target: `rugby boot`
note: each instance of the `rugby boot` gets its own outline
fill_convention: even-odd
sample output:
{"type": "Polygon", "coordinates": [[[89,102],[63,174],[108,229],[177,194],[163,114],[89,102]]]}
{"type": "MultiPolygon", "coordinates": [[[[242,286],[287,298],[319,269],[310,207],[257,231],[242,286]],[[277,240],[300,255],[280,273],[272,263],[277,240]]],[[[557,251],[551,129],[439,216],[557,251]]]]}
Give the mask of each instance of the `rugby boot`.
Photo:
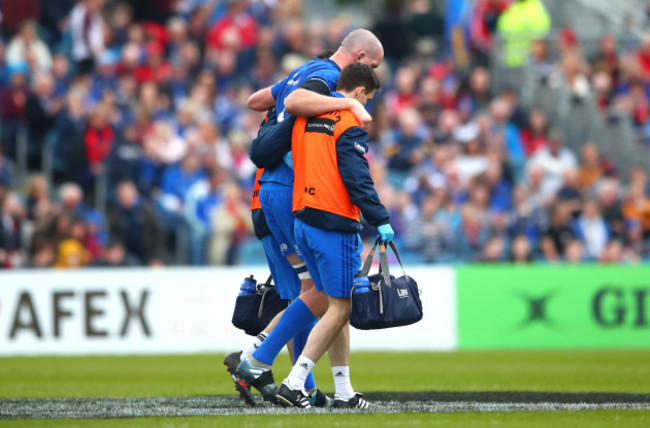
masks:
{"type": "Polygon", "coordinates": [[[367,401],[362,398],[363,394],[359,393],[355,393],[353,397],[347,400],[343,399],[337,394],[335,394],[334,399],[332,403],[332,408],[338,408],[361,409],[367,409],[371,408],[371,404],[367,401]]]}
{"type": "Polygon", "coordinates": [[[314,408],[310,402],[310,395],[303,389],[296,390],[291,388],[286,379],[280,386],[277,391],[276,397],[279,404],[285,407],[294,407],[302,409],[309,409],[314,408]]]}
{"type": "Polygon", "coordinates": [[[312,395],[311,393],[309,400],[312,407],[319,408],[328,408],[332,407],[332,398],[331,398],[318,389],[312,395]]]}
{"type": "Polygon", "coordinates": [[[252,366],[249,360],[247,359],[242,361],[237,367],[236,374],[246,382],[246,384],[252,386],[260,392],[264,400],[276,404],[276,395],[277,387],[275,384],[272,371],[268,369],[252,366]]]}
{"type": "Polygon", "coordinates": [[[226,367],[234,383],[236,391],[237,391],[246,404],[254,407],[256,404],[251,390],[251,386],[240,376],[236,372],[237,367],[241,362],[242,351],[231,353],[225,356],[223,363],[226,367]]]}

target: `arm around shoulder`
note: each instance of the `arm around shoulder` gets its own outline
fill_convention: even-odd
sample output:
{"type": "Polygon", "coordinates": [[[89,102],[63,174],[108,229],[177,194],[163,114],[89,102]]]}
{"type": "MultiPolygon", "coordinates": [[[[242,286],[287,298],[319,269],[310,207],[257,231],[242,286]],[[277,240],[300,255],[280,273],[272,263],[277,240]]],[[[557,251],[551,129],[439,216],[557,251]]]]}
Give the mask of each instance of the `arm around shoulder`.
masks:
{"type": "Polygon", "coordinates": [[[347,98],[338,98],[320,94],[310,90],[302,88],[298,88],[289,95],[285,101],[285,107],[287,112],[292,115],[299,117],[313,117],[333,111],[349,109],[353,108],[354,104],[354,100],[347,98]]]}
{"type": "Polygon", "coordinates": [[[271,87],[267,87],[256,92],[249,97],[247,104],[248,108],[257,111],[265,111],[275,106],[276,102],[275,98],[273,96],[271,87]]]}

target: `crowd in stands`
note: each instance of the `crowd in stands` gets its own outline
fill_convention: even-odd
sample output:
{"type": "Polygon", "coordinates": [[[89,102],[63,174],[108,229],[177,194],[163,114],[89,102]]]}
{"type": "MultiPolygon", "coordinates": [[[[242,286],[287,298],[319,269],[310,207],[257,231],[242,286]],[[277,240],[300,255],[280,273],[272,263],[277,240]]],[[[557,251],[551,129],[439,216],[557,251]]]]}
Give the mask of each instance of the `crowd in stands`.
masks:
{"type": "MultiPolygon", "coordinates": [[[[248,95],[273,83],[324,49],[334,49],[353,25],[346,15],[326,20],[305,17],[302,0],[242,0],[42,1],[1,2],[3,40],[0,50],[0,267],[158,266],[177,263],[232,264],[264,260],[241,260],[240,249],[255,244],[249,209],[255,170],[246,153],[264,115],[245,108],[248,95]],[[18,176],[19,144],[27,144],[27,175],[18,176]],[[106,211],[96,204],[98,194],[107,200],[106,211]]],[[[612,160],[602,158],[596,145],[585,140],[579,153],[564,146],[565,134],[545,110],[528,106],[519,86],[493,85],[489,66],[498,34],[504,42],[506,67],[521,68],[541,82],[563,88],[569,100],[594,99],[600,109],[616,108],[631,115],[639,128],[650,128],[650,38],[624,40],[605,34],[596,56],[587,58],[574,31],[566,28],[556,40],[547,38],[551,19],[540,0],[475,0],[464,17],[461,42],[444,13],[427,0],[389,1],[372,28],[385,45],[386,58],[379,72],[383,89],[368,108],[373,116],[369,162],[381,199],[389,209],[398,244],[410,262],[437,263],[480,262],[637,262],[650,258],[650,184],[643,168],[622,172],[612,160]],[[527,13],[535,13],[528,29],[514,23],[527,13]]],[[[369,242],[377,233],[368,226],[361,235],[369,242]]]]}

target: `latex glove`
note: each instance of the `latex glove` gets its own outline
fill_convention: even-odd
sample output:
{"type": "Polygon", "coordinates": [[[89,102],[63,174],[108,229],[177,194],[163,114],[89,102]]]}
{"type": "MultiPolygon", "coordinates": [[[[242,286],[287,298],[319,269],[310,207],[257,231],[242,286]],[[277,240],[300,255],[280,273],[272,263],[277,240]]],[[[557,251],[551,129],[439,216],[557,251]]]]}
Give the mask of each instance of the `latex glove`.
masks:
{"type": "Polygon", "coordinates": [[[386,224],[379,226],[377,229],[381,238],[383,243],[387,244],[391,242],[394,236],[394,232],[390,224],[386,224]]]}

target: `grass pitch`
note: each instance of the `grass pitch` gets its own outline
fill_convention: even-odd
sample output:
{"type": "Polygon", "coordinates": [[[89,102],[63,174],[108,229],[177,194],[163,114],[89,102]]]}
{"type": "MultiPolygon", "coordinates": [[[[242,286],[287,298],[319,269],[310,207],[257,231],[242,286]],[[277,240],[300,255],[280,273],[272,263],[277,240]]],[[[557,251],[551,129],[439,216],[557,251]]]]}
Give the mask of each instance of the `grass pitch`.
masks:
{"type": "MultiPolygon", "coordinates": [[[[573,351],[569,352],[539,352],[385,353],[357,353],[352,356],[352,376],[354,386],[394,412],[436,412],[432,413],[363,414],[295,414],[262,406],[252,409],[243,408],[232,396],[234,389],[221,363],[222,355],[179,356],[0,358],[0,417],[26,417],[11,406],[33,406],[33,416],[78,417],[123,417],[119,419],[16,419],[0,423],[15,426],[237,426],[359,426],[437,426],[451,423],[464,426],[552,426],[561,424],[591,426],[650,426],[650,352],[573,351]],[[218,415],[228,414],[232,416],[124,418],[130,415],[190,415],[195,414],[218,415]],[[48,397],[107,397],[87,400],[20,400],[48,397]],[[117,397],[168,397],[164,398],[120,399],[117,397]],[[56,413],[61,405],[67,410],[56,413]],[[281,413],[270,417],[268,412],[281,413]]],[[[317,366],[316,378],[323,391],[334,391],[330,371],[326,359],[317,366]]],[[[289,371],[288,357],[280,356],[274,370],[278,383],[289,371]]]]}

